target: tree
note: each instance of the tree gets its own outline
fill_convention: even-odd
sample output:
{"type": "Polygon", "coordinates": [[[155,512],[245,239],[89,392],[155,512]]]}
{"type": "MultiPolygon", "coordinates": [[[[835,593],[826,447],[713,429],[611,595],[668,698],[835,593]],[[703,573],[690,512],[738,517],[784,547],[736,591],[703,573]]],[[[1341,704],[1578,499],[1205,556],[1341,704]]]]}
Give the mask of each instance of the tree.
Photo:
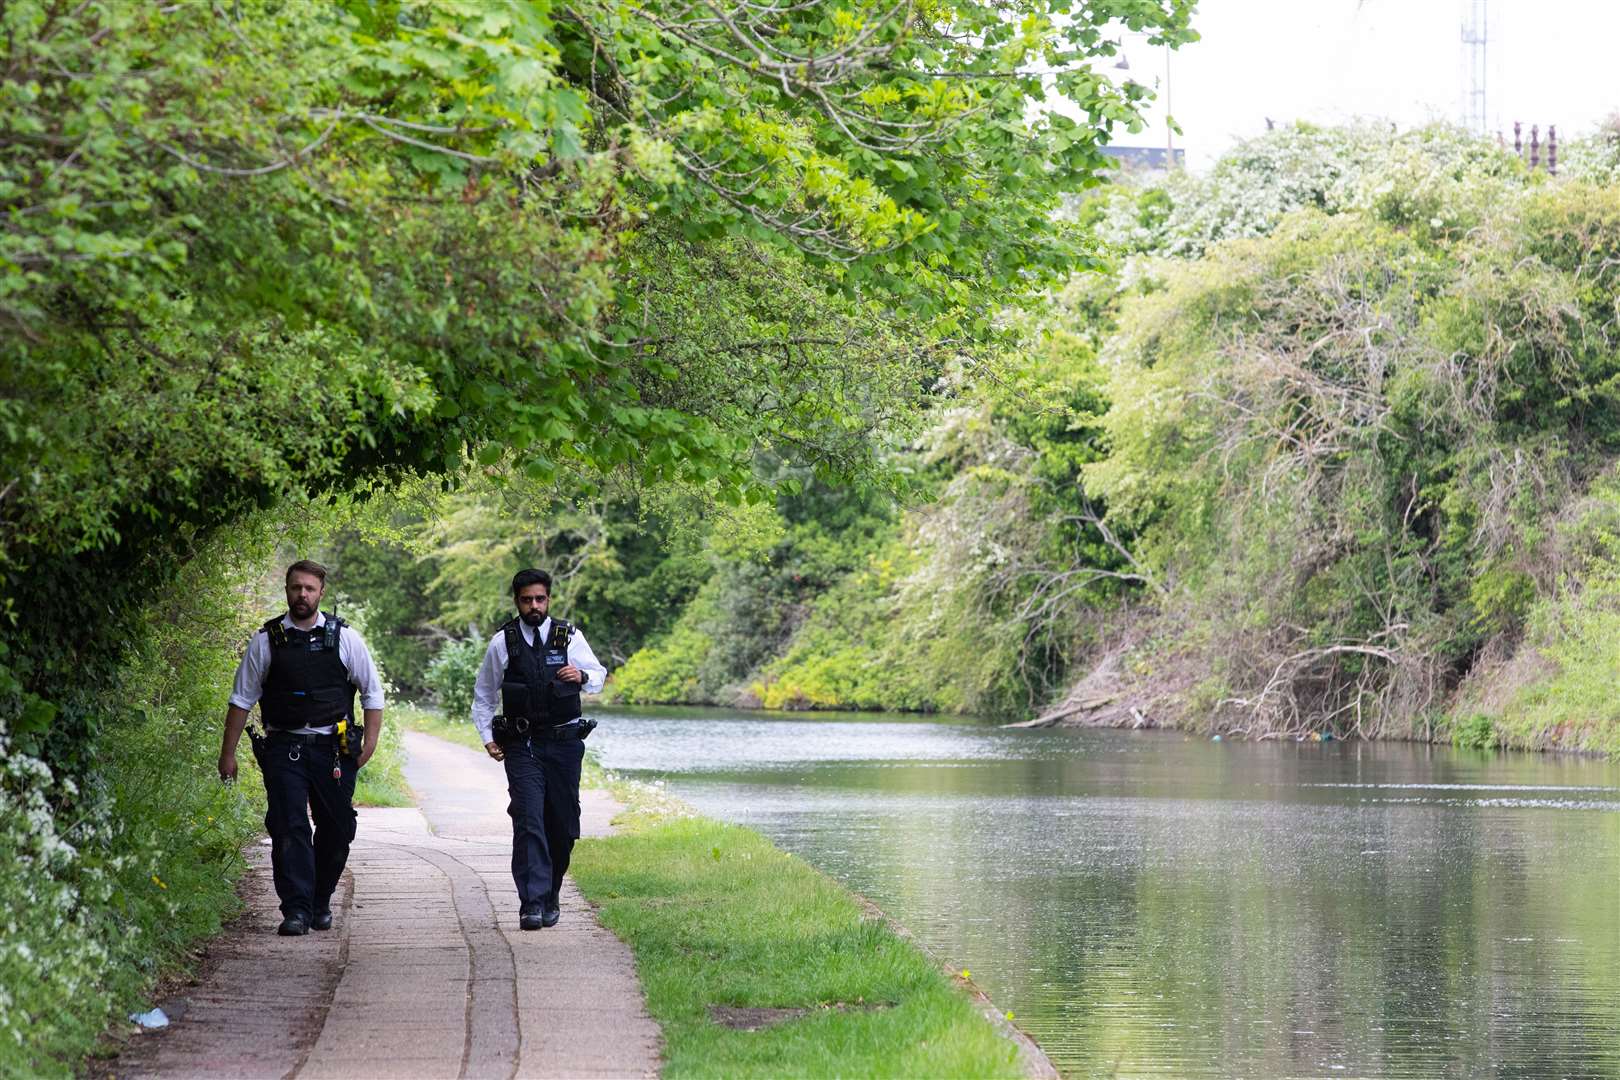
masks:
{"type": "MultiPolygon", "coordinates": [[[[0,419],[0,530],[9,604],[47,602],[140,573],[147,589],[202,536],[250,508],[375,477],[458,468],[469,451],[488,460],[509,453],[539,479],[571,464],[714,485],[732,499],[752,486],[751,451],[762,440],[841,464],[859,460],[852,447],[882,422],[895,379],[876,378],[867,400],[851,406],[847,369],[819,365],[858,337],[857,357],[922,356],[993,340],[995,312],[1068,271],[1083,252],[1051,215],[1061,196],[1090,182],[1107,131],[1133,122],[1142,87],[1112,87],[1088,62],[1111,52],[1109,21],[1187,41],[1188,0],[1096,0],[1075,13],[1059,0],[931,5],[793,4],[723,8],[450,2],[139,7],[24,0],[0,12],[7,43],[0,66],[0,320],[8,329],[0,419]],[[686,392],[741,379],[764,381],[769,402],[686,392]],[[680,299],[712,301],[712,319],[676,319],[680,299]],[[1084,121],[1033,108],[1061,94],[1078,105],[1084,121]],[[792,281],[792,290],[749,289],[762,278],[792,281]]],[[[23,701],[50,682],[52,647],[23,635],[23,701]]]]}

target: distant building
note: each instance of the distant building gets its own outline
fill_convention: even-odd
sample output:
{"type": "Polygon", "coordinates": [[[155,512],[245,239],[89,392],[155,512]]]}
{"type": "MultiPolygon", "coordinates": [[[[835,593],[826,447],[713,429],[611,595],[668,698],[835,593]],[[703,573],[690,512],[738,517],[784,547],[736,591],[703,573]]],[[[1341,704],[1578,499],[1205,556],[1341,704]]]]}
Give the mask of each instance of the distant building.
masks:
{"type": "MultiPolygon", "coordinates": [[[[1117,160],[1119,170],[1131,173],[1166,173],[1172,167],[1170,153],[1165,146],[1131,146],[1108,145],[1100,147],[1102,153],[1117,160]]],[[[1179,148],[1173,151],[1173,168],[1185,169],[1185,151],[1179,148]]]]}

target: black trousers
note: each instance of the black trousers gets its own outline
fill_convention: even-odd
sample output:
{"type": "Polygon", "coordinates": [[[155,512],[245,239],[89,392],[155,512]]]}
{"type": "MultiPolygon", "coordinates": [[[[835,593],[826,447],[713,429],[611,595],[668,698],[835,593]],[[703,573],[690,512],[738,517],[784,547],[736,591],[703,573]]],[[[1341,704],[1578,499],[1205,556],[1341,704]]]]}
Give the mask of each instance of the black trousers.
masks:
{"type": "Polygon", "coordinates": [[[306,744],[270,736],[254,748],[263,775],[268,805],[265,825],[272,842],[273,878],[283,916],[308,918],[327,909],[346,862],[356,830],[356,816],[352,803],[358,768],[353,758],[338,756],[330,744],[306,744]],[[341,768],[340,780],[331,775],[335,760],[341,768]]]}
{"type": "Polygon", "coordinates": [[[547,903],[555,906],[580,828],[579,787],[584,750],[583,740],[526,740],[503,744],[510,799],[508,811],[513,823],[512,871],[523,912],[538,911],[547,903]]]}

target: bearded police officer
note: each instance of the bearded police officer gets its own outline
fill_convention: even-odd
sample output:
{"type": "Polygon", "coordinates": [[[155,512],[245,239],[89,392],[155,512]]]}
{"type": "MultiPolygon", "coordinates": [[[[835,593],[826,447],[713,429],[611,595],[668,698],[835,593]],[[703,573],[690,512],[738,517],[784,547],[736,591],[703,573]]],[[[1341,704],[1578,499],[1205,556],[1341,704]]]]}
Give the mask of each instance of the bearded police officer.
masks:
{"type": "Polygon", "coordinates": [[[580,691],[600,692],[606,673],[578,628],[549,616],[551,577],[544,570],[526,569],[515,575],[511,587],[518,615],[492,637],[475,683],[471,718],[491,758],[503,762],[508,780],[513,834],[512,870],[520,901],[520,927],[526,931],[554,925],[560,917],[560,889],[580,827],[579,786],[585,738],[594,722],[582,719],[580,691]]]}
{"type": "Polygon", "coordinates": [[[233,780],[237,774],[236,750],[251,708],[259,703],[266,734],[253,737],[253,751],[263,774],[268,804],[265,827],[272,841],[273,878],[284,918],[277,932],[287,937],[332,927],[331,898],[343,871],[357,824],[352,802],[357,773],[373,754],[381,727],[385,692],[364,640],[340,619],[319,610],[327,572],[320,564],[304,559],[288,567],[285,578],[288,613],[269,620],[251,639],[239,666],[230,699],[218,769],[223,780],[233,780]],[[363,734],[354,727],[354,699],[358,689],[364,716],[363,734]],[[313,839],[308,811],[314,812],[313,839]]]}

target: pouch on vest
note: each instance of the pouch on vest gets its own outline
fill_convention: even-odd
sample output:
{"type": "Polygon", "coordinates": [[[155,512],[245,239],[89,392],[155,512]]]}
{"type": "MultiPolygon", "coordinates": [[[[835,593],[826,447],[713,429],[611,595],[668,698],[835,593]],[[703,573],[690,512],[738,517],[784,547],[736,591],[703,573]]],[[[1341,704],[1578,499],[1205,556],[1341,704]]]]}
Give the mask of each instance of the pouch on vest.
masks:
{"type": "Polygon", "coordinates": [[[554,675],[558,668],[548,668],[548,672],[552,675],[550,682],[552,696],[559,699],[564,699],[579,696],[583,684],[570,682],[554,675]]]}
{"type": "Polygon", "coordinates": [[[519,681],[503,681],[501,686],[502,710],[507,718],[530,718],[536,715],[531,709],[529,688],[526,683],[519,681]]]}

